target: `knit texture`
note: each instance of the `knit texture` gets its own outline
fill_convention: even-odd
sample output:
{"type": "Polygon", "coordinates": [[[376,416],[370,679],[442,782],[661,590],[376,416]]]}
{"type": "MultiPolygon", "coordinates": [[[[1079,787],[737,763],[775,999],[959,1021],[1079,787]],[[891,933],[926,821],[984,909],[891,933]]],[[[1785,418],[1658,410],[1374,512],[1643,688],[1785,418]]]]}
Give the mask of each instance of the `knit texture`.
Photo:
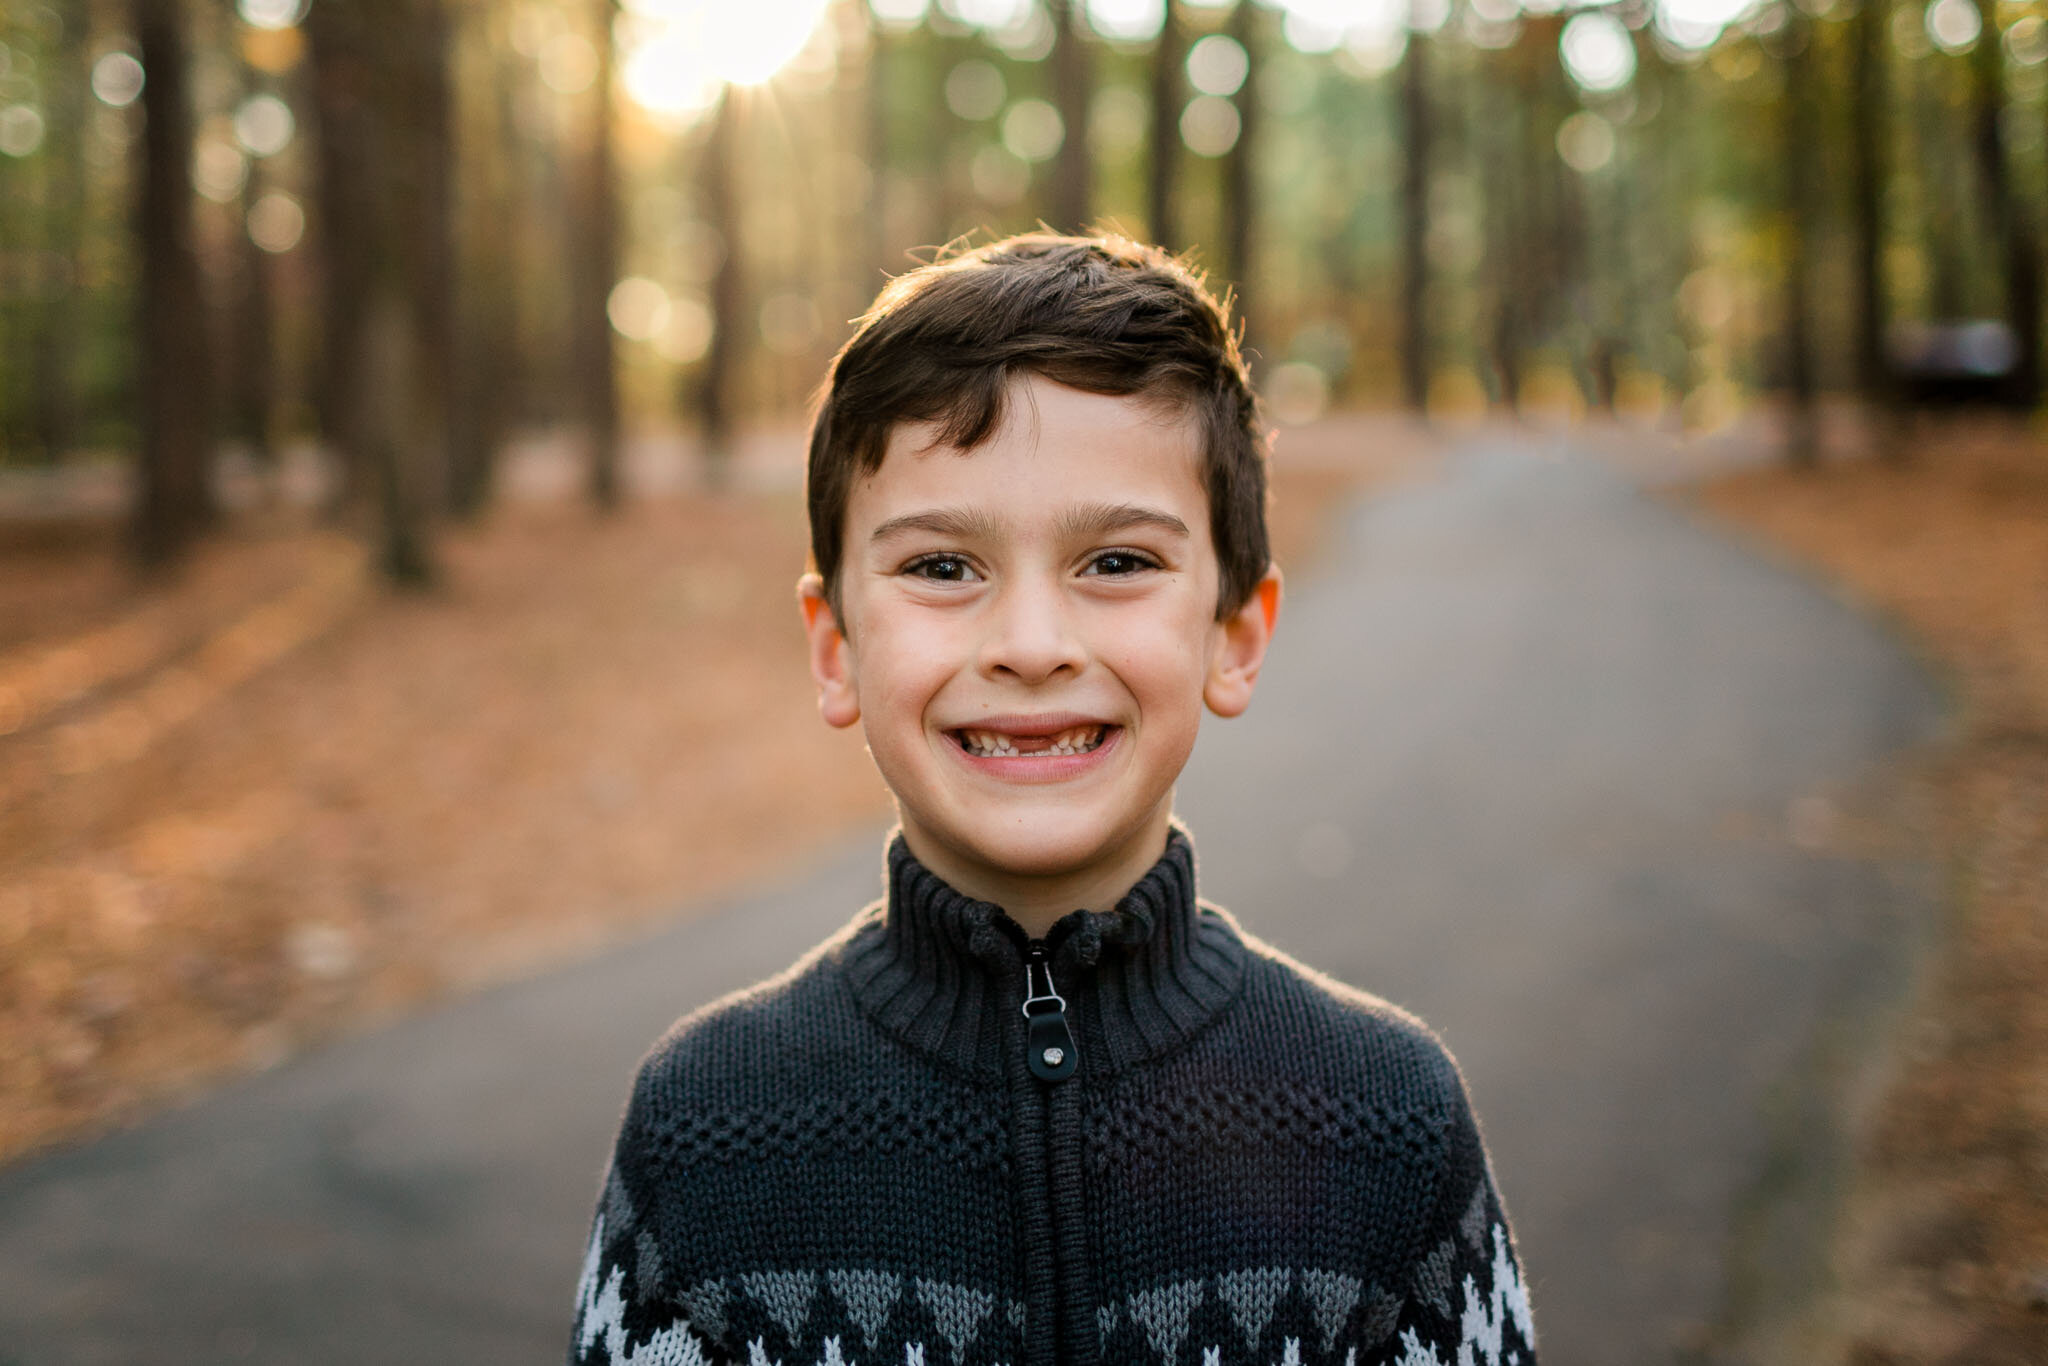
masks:
{"type": "Polygon", "coordinates": [[[997,907],[962,896],[919,864],[898,837],[888,853],[888,894],[782,974],[684,1017],[643,1061],[618,1137],[578,1289],[571,1366],[1139,1366],[1534,1366],[1534,1332],[1515,1250],[1459,1074],[1445,1049],[1414,1017],[1288,959],[1196,896],[1193,848],[1177,827],[1162,858],[1113,910],[1067,915],[1042,940],[1079,1064],[1066,1081],[1040,1081],[1026,1063],[1027,935],[997,907]]]}

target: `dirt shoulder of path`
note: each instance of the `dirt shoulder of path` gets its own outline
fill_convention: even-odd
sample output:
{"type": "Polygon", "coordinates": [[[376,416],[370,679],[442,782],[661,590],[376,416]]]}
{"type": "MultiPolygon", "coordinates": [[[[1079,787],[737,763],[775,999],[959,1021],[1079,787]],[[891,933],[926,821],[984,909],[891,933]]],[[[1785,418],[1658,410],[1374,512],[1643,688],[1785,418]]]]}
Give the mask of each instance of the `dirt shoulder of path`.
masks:
{"type": "MultiPolygon", "coordinates": [[[[393,595],[374,581],[358,544],[289,519],[249,517],[208,542],[172,584],[143,588],[125,570],[116,527],[90,519],[0,523],[0,1162],[91,1135],[335,1035],[480,985],[538,972],[644,930],[766,876],[786,875],[844,835],[887,818],[887,796],[856,735],[831,731],[817,719],[792,592],[806,547],[800,494],[785,491],[649,498],[606,520],[573,503],[506,503],[483,524],[445,535],[445,583],[431,595],[393,595]]],[[[1427,469],[1428,438],[1401,423],[1346,419],[1283,433],[1274,465],[1276,553],[1296,577],[1310,569],[1332,513],[1355,491],[1427,469]]]]}
{"type": "Polygon", "coordinates": [[[1793,1322],[1777,1325],[1755,1359],[1877,1366],[2037,1366],[2048,1361],[2048,451],[2037,432],[1987,422],[1921,428],[1904,463],[1848,458],[1807,473],[1764,467],[1693,487],[1687,496],[1771,552],[1816,568],[1848,595],[1892,617],[1954,686],[1963,711],[1953,739],[1910,762],[1884,806],[1916,814],[1907,837],[1926,841],[1947,867],[1952,901],[1921,985],[1891,1046],[1883,1087],[1858,1119],[1822,1294],[1793,1322]]]}

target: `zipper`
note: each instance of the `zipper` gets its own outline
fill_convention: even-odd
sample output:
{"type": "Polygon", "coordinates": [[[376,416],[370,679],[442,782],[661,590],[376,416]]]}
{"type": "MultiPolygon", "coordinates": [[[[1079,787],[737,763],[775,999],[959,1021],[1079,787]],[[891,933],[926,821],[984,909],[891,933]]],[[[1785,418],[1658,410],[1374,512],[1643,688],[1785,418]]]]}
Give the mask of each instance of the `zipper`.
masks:
{"type": "Polygon", "coordinates": [[[1042,1081],[1056,1083],[1071,1077],[1078,1068],[1078,1055],[1065,1015],[1065,1001],[1057,992],[1051,976],[1048,950],[1044,939],[1033,938],[1026,943],[1026,990],[1021,1009],[1026,1021],[1026,1061],[1031,1074],[1042,1081]]]}
{"type": "Polygon", "coordinates": [[[1012,1089],[1015,1149],[1027,1325],[1020,1366],[1098,1366],[1097,1326],[1090,1308],[1092,1279],[1082,1199],[1079,1087],[1059,1085],[1078,1071],[1078,1054],[1062,998],[1051,975],[1050,960],[1074,925],[1069,921],[1056,922],[1044,939],[1032,938],[1005,916],[997,922],[1024,958],[1024,1068],[1006,1067],[1012,1089]]]}

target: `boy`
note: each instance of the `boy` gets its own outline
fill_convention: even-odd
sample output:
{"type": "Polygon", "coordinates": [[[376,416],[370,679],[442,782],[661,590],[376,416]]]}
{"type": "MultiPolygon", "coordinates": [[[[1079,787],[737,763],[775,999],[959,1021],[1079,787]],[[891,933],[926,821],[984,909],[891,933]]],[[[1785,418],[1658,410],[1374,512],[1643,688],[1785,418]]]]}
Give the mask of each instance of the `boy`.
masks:
{"type": "Polygon", "coordinates": [[[887,895],[782,975],[686,1016],[643,1063],[613,1157],[579,1290],[571,1363],[924,1366],[1132,1363],[1460,1366],[1534,1363],[1533,1329],[1512,1245],[1456,1067],[1413,1018],[1286,959],[1195,898],[1193,850],[1170,805],[1204,707],[1228,718],[1248,705],[1280,603],[1264,529],[1264,442],[1226,311],[1174,260],[1126,241],[1036,235],[1000,241],[895,279],[834,362],[812,431],[808,494],[815,567],[799,590],[824,720],[860,725],[901,814],[887,857],[887,895]]]}

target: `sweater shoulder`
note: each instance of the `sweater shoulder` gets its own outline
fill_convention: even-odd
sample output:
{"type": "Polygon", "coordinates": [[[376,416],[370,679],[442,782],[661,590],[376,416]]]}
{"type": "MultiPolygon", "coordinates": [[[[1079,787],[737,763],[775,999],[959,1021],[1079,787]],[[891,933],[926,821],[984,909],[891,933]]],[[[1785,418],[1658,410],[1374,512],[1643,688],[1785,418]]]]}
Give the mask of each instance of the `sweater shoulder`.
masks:
{"type": "Polygon", "coordinates": [[[1246,970],[1238,1021],[1239,1028],[1270,1037],[1272,1047],[1256,1050],[1286,1070],[1333,1093],[1369,1094],[1378,1102],[1414,1112],[1430,1112],[1444,1119],[1461,1119],[1470,1107],[1456,1060],[1438,1035],[1415,1014],[1301,961],[1240,928],[1246,952],[1246,970]]]}
{"type": "Polygon", "coordinates": [[[638,1066],[629,1121],[713,1107],[742,1109],[752,1101],[790,1095],[793,1087],[811,1091],[837,1067],[858,1065],[854,1055],[871,1042],[836,965],[839,949],[870,913],[865,911],[779,973],[711,1000],[677,1019],[652,1046],[638,1066]]]}

